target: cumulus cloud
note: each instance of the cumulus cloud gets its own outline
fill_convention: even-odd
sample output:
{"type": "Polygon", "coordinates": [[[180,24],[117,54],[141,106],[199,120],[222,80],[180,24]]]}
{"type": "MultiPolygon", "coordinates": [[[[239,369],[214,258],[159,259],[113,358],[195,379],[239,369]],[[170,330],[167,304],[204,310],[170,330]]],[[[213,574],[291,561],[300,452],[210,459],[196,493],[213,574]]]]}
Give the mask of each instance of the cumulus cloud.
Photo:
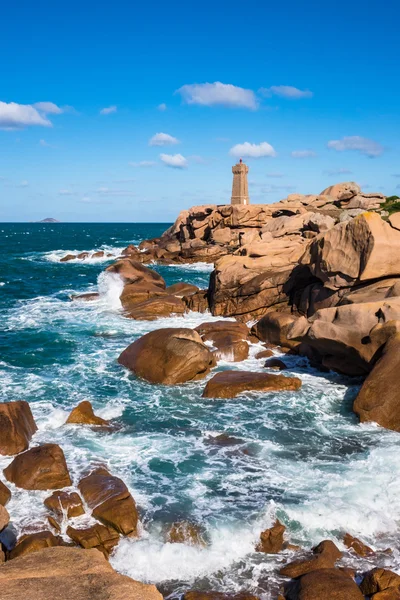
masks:
{"type": "Polygon", "coordinates": [[[54,115],[61,114],[65,111],[64,110],[55,104],[51,102],[37,102],[32,106],[36,109],[41,112],[45,114],[52,114],[54,115]]]}
{"type": "Polygon", "coordinates": [[[298,88],[291,86],[281,85],[279,86],[272,86],[268,88],[260,88],[259,93],[265,97],[277,96],[289,99],[296,99],[311,98],[314,94],[309,90],[302,90],[298,88]]]}
{"type": "Polygon", "coordinates": [[[135,167],[142,167],[146,168],[155,166],[157,164],[155,161],[143,160],[144,161],[134,162],[129,162],[129,165],[135,167]]]}
{"type": "Polygon", "coordinates": [[[179,143],[178,139],[168,134],[160,132],[161,133],[156,133],[149,141],[149,146],[157,146],[174,145],[179,143]]]}
{"type": "Polygon", "coordinates": [[[352,174],[352,171],[346,168],[338,168],[336,169],[328,169],[324,171],[324,174],[331,176],[348,174],[352,174]]]}
{"type": "Polygon", "coordinates": [[[305,149],[303,150],[299,150],[293,151],[291,152],[291,156],[295,158],[311,158],[316,156],[316,154],[313,150],[305,149]]]}
{"type": "Polygon", "coordinates": [[[160,158],[163,163],[167,166],[172,168],[181,169],[187,168],[188,164],[188,162],[186,158],[180,154],[171,155],[165,154],[160,154],[160,158]]]}
{"type": "Polygon", "coordinates": [[[100,115],[107,115],[118,112],[117,111],[117,106],[115,105],[111,105],[113,106],[106,107],[100,110],[100,115]]]}
{"type": "Polygon", "coordinates": [[[0,129],[12,130],[17,129],[22,129],[29,126],[37,126],[52,127],[52,123],[48,120],[44,114],[40,114],[34,106],[30,105],[23,105],[12,102],[8,103],[2,102],[0,100],[0,129]]]}
{"type": "Polygon", "coordinates": [[[252,90],[243,88],[230,84],[224,84],[220,82],[213,83],[191,84],[186,84],[175,92],[180,94],[184,102],[191,105],[214,106],[219,105],[234,108],[246,108],[254,110],[258,108],[258,103],[256,95],[252,90]]]}
{"type": "Polygon", "coordinates": [[[167,105],[164,103],[162,103],[157,106],[159,107],[157,107],[159,111],[164,112],[166,109],[167,111],[167,105]]]}
{"type": "Polygon", "coordinates": [[[243,157],[255,158],[266,157],[275,157],[277,154],[273,147],[269,143],[265,142],[258,144],[254,144],[247,142],[241,144],[237,144],[230,149],[229,153],[230,155],[238,158],[243,157]]]}
{"type": "Polygon", "coordinates": [[[383,146],[377,142],[371,139],[360,136],[348,136],[338,140],[332,140],[328,142],[328,148],[334,149],[337,151],[357,151],[371,158],[379,156],[384,152],[383,146]]]}

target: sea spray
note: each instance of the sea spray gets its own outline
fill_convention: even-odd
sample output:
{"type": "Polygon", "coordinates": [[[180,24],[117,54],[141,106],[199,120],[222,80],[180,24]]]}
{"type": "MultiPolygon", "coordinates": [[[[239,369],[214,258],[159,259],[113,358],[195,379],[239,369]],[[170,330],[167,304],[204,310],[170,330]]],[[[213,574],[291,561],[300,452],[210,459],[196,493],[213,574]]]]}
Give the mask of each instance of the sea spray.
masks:
{"type": "Polygon", "coordinates": [[[100,299],[112,310],[117,310],[122,308],[120,297],[124,287],[124,280],[116,273],[111,273],[104,271],[98,275],[98,290],[100,295],[100,299]]]}

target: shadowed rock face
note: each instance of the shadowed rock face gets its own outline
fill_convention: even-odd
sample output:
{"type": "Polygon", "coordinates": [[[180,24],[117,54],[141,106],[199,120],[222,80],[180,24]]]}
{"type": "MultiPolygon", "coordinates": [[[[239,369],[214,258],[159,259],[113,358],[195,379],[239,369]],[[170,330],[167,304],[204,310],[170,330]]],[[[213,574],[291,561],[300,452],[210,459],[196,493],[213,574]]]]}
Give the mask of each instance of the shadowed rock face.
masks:
{"type": "Polygon", "coordinates": [[[400,432],[399,376],[400,370],[400,332],[391,337],[385,346],[382,356],[364,382],[353,406],[353,410],[359,417],[361,422],[375,421],[382,426],[400,432]]]}
{"type": "Polygon", "coordinates": [[[207,384],[203,393],[203,397],[208,398],[233,398],[246,391],[285,391],[298,390],[301,386],[301,379],[294,377],[286,377],[282,375],[276,375],[265,373],[260,373],[241,371],[222,371],[214,376],[207,384]]]}
{"type": "Polygon", "coordinates": [[[42,490],[63,488],[72,484],[62,449],[57,444],[43,444],[16,456],[9,466],[4,469],[4,474],[7,480],[24,489],[31,490],[42,490]]]}
{"type": "Polygon", "coordinates": [[[215,360],[209,349],[205,346],[197,332],[190,329],[180,328],[167,328],[153,331],[141,337],[132,344],[120,355],[118,362],[131,370],[138,376],[152,383],[175,384],[200,379],[206,376],[215,364],[215,360]]]}
{"type": "Polygon", "coordinates": [[[12,455],[17,454],[27,449],[33,434],[37,431],[37,427],[34,421],[29,404],[25,401],[8,402],[0,404],[0,454],[7,455],[12,455]]]}
{"type": "Polygon", "coordinates": [[[7,504],[11,497],[11,492],[4,483],[0,481],[0,505],[4,506],[7,504]]]}
{"type": "Polygon", "coordinates": [[[387,596],[382,594],[382,600],[396,600],[400,591],[400,576],[392,571],[381,568],[374,568],[365,575],[360,587],[363,594],[369,597],[370,596],[374,597],[373,594],[378,594],[381,592],[386,592],[387,596]]]}
{"type": "Polygon", "coordinates": [[[87,600],[92,597],[98,600],[154,600],[162,600],[162,596],[153,585],[148,585],[137,582],[125,576],[117,574],[98,550],[83,550],[75,548],[58,547],[44,549],[10,561],[0,567],[0,587],[2,600],[14,600],[18,599],[31,600],[65,598],[76,600],[87,600]]]}
{"type": "Polygon", "coordinates": [[[35,533],[24,535],[19,538],[17,544],[11,551],[8,556],[8,559],[12,559],[41,550],[45,548],[65,545],[61,537],[53,535],[50,531],[41,531],[35,533]]]}

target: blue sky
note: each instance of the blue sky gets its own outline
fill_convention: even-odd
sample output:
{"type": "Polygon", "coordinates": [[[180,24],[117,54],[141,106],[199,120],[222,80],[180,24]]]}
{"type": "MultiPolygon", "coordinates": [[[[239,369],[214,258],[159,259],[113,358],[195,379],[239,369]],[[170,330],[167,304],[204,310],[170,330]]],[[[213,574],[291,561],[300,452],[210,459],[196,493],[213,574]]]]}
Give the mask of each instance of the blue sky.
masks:
{"type": "Polygon", "coordinates": [[[398,28],[400,8],[397,2],[337,1],[333,3],[287,1],[283,2],[182,2],[178,1],[137,3],[118,0],[106,5],[89,0],[59,5],[46,1],[5,3],[1,10],[0,131],[0,221],[24,221],[52,217],[65,221],[173,221],[180,210],[196,204],[230,202],[231,168],[240,154],[248,164],[251,202],[274,202],[293,192],[316,193],[336,181],[356,180],[366,192],[400,193],[400,97],[398,28]]]}

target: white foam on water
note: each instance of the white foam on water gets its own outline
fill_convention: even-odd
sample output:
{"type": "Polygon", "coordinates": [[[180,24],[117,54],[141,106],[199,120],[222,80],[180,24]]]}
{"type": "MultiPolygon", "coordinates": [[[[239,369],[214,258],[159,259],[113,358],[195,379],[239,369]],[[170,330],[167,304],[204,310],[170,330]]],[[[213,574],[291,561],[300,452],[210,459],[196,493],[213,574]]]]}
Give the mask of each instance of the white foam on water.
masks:
{"type": "Polygon", "coordinates": [[[106,245],[102,245],[97,248],[89,250],[63,250],[65,249],[55,250],[41,254],[30,255],[29,260],[36,260],[41,257],[41,259],[49,262],[59,263],[61,259],[70,254],[75,255],[81,254],[83,252],[88,252],[89,256],[83,259],[77,259],[79,258],[72,259],[62,264],[95,264],[109,262],[121,256],[124,247],[118,247],[106,245]],[[104,251],[104,256],[100,257],[94,257],[93,255],[100,251],[104,251]]]}

